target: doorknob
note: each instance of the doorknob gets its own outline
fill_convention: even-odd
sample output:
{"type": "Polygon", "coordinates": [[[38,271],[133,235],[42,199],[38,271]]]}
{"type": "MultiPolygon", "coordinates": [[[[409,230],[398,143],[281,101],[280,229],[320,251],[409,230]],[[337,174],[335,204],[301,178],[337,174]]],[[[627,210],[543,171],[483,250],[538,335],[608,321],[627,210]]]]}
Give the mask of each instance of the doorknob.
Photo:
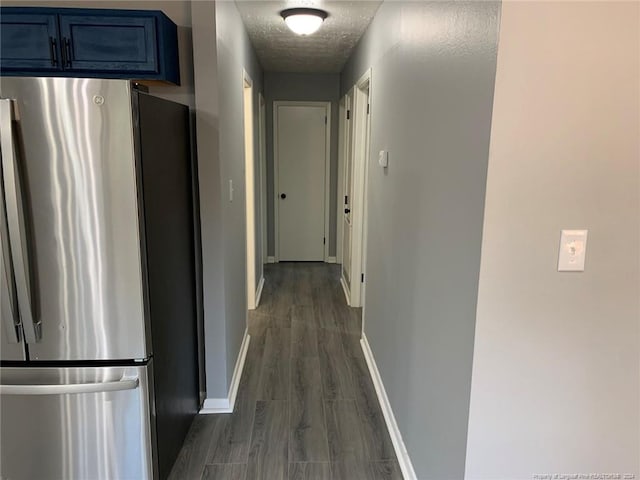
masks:
{"type": "Polygon", "coordinates": [[[348,214],[352,211],[348,208],[345,208],[344,211],[345,214],[348,214]]]}
{"type": "Polygon", "coordinates": [[[281,199],[286,199],[286,194],[284,193],[283,192],[280,196],[281,199]]]}

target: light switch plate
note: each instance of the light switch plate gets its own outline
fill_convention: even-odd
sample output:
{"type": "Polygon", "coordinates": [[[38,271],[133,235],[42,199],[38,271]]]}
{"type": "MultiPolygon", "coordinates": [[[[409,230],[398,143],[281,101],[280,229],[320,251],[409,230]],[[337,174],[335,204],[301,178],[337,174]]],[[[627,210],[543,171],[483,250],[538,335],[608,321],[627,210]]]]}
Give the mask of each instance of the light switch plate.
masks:
{"type": "Polygon", "coordinates": [[[382,150],[379,153],[379,165],[383,168],[387,168],[388,166],[388,151],[382,150]]]}
{"type": "Polygon", "coordinates": [[[575,271],[584,271],[585,265],[586,250],[587,244],[587,230],[562,230],[558,264],[558,271],[564,272],[575,271]]]}

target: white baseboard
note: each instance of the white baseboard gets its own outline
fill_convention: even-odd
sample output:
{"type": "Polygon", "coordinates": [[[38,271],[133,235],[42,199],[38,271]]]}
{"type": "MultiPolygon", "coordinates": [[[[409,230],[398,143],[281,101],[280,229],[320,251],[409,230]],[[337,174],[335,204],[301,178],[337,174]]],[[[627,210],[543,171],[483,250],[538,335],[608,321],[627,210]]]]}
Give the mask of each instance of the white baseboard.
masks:
{"type": "Polygon", "coordinates": [[[276,263],[275,256],[268,256],[267,259],[267,263],[271,264],[276,263]]]}
{"type": "Polygon", "coordinates": [[[227,398],[206,398],[203,405],[199,412],[201,414],[210,414],[233,413],[238,390],[250,341],[250,337],[246,329],[234,370],[228,396],[227,398]]]}
{"type": "Polygon", "coordinates": [[[255,301],[255,305],[256,309],[259,306],[263,289],[265,283],[265,279],[263,275],[260,279],[256,292],[255,301]]]}
{"type": "Polygon", "coordinates": [[[200,408],[199,414],[211,414],[232,413],[233,409],[230,407],[229,398],[206,398],[201,409],[200,408]]]}
{"type": "Polygon", "coordinates": [[[397,424],[387,395],[374,358],[365,334],[362,334],[361,345],[365,358],[383,413],[386,425],[390,434],[394,448],[403,476],[404,480],[417,480],[414,469],[397,424]]]}
{"type": "Polygon", "coordinates": [[[326,258],[326,263],[333,264],[337,263],[337,260],[335,256],[330,256],[326,258]]]}
{"type": "Polygon", "coordinates": [[[350,294],[349,289],[346,284],[343,277],[341,275],[340,282],[344,292],[347,305],[350,305],[350,294]]]}

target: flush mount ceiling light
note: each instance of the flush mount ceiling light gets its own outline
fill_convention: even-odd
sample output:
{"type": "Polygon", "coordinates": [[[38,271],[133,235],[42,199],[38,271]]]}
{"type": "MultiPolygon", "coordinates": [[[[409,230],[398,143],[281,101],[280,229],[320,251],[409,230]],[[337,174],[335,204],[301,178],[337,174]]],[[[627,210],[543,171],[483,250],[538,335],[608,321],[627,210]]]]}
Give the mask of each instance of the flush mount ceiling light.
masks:
{"type": "Polygon", "coordinates": [[[280,13],[288,27],[295,33],[299,35],[308,35],[312,34],[318,30],[328,15],[327,12],[319,9],[307,8],[293,8],[284,10],[280,13]]]}

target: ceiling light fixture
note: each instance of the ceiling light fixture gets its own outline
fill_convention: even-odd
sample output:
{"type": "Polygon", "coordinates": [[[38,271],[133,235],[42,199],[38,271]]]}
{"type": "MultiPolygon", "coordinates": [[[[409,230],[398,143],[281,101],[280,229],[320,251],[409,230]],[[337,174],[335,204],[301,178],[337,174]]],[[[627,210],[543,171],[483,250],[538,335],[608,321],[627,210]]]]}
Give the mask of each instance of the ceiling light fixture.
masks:
{"type": "Polygon", "coordinates": [[[295,33],[299,35],[310,35],[317,31],[328,16],[327,12],[319,9],[307,8],[292,8],[284,10],[280,13],[288,27],[295,33]]]}

